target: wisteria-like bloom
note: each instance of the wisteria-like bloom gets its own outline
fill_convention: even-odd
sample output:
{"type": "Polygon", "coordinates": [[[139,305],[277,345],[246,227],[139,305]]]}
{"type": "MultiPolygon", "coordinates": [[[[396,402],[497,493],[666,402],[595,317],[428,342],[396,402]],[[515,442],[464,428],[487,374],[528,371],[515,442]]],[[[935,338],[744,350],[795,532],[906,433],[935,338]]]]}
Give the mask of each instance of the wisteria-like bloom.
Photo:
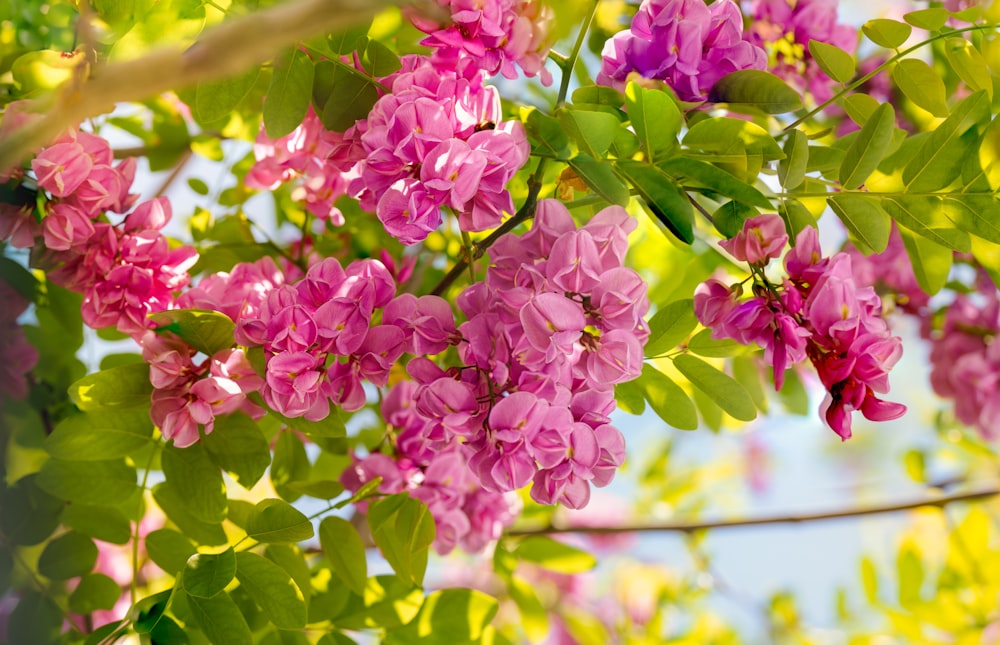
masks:
{"type": "Polygon", "coordinates": [[[743,17],[737,4],[729,0],[719,0],[708,6],[701,0],[644,0],[632,21],[630,29],[619,32],[606,43],[602,55],[602,67],[596,79],[597,83],[621,89],[632,72],[647,78],[665,81],[684,101],[704,101],[714,84],[724,76],[734,71],[766,68],[767,58],[765,51],[750,42],[743,34],[743,17]]]}
{"type": "MultiPolygon", "coordinates": [[[[826,259],[821,254],[816,229],[807,227],[797,235],[795,247],[786,253],[784,263],[788,277],[779,285],[755,285],[752,297],[738,301],[737,292],[713,278],[699,286],[694,297],[695,312],[702,324],[712,329],[712,337],[734,339],[744,344],[756,343],[765,349],[765,359],[773,365],[776,389],[782,388],[784,371],[791,365],[810,359],[828,393],[820,408],[824,420],[844,440],[851,436],[851,412],[860,411],[868,420],[881,421],[897,418],[905,412],[904,406],[877,398],[889,391],[888,372],[903,354],[900,338],[892,335],[882,316],[881,300],[872,288],[858,283],[850,255],[842,252],[826,259]]],[[[782,220],[776,215],[763,215],[747,220],[740,234],[723,244],[737,258],[753,263],[766,263],[769,258],[777,258],[788,239],[782,220]]]]}
{"type": "Polygon", "coordinates": [[[554,18],[553,11],[546,3],[539,0],[488,0],[473,2],[466,0],[437,0],[438,4],[450,14],[450,21],[442,23],[416,14],[410,16],[415,26],[430,35],[420,43],[434,49],[434,60],[453,64],[460,58],[469,58],[490,75],[501,74],[510,80],[517,77],[515,65],[519,66],[528,78],[539,74],[544,85],[552,84],[551,74],[543,67],[550,46],[549,31],[554,18]]]}

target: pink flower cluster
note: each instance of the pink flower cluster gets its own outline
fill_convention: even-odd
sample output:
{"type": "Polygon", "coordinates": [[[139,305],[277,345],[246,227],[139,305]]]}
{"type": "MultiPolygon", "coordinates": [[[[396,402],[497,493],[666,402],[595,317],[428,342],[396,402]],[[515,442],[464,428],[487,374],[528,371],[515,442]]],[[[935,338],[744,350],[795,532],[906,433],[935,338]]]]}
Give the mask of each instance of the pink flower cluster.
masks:
{"type": "Polygon", "coordinates": [[[4,305],[0,312],[0,400],[22,400],[28,396],[28,383],[26,376],[36,365],[39,357],[36,349],[28,342],[18,321],[19,316],[26,311],[29,303],[12,287],[4,280],[0,278],[0,300],[4,305]]]}
{"type": "Polygon", "coordinates": [[[602,67],[596,79],[597,83],[621,89],[633,71],[646,78],[665,81],[683,101],[704,101],[714,84],[724,76],[734,71],[765,68],[768,58],[762,49],[748,41],[743,35],[743,17],[737,4],[730,0],[719,0],[706,7],[704,0],[644,0],[633,18],[630,29],[619,32],[605,44],[602,54],[602,67]]]}
{"type": "Polygon", "coordinates": [[[930,298],[921,288],[914,273],[912,264],[907,254],[897,227],[893,224],[887,248],[882,253],[866,255],[851,245],[844,251],[851,256],[855,278],[862,284],[872,284],[881,294],[891,294],[897,307],[908,313],[919,314],[928,306],[930,298]]]}
{"type": "Polygon", "coordinates": [[[777,215],[761,215],[747,220],[741,233],[723,244],[733,256],[749,263],[756,279],[752,297],[739,301],[740,285],[731,288],[713,278],[699,286],[694,295],[695,313],[703,325],[712,329],[713,338],[730,338],[745,344],[756,343],[765,349],[765,358],[773,365],[776,389],[780,389],[787,366],[810,359],[828,392],[820,411],[828,425],[844,440],[851,436],[851,412],[858,410],[871,421],[896,419],[905,412],[905,406],[880,399],[875,396],[889,391],[888,372],[903,353],[900,338],[892,335],[882,316],[881,300],[871,287],[859,285],[854,275],[851,257],[843,252],[823,259],[816,229],[807,227],[798,234],[795,246],[785,254],[784,265],[788,276],[777,286],[764,277],[764,268],[770,259],[779,257],[787,239],[783,221],[777,215]]]}
{"type": "Polygon", "coordinates": [[[972,294],[959,294],[946,311],[942,328],[932,339],[930,359],[932,367],[930,379],[933,388],[938,395],[955,399],[955,415],[962,422],[974,427],[985,440],[993,440],[1000,436],[1000,345],[995,340],[1000,332],[1000,298],[995,287],[972,294]]]}
{"type": "Polygon", "coordinates": [[[818,104],[831,98],[836,83],[823,72],[809,51],[808,44],[811,40],[831,44],[851,54],[855,51],[858,42],[857,29],[845,24],[837,24],[837,2],[833,0],[754,0],[752,8],[751,42],[765,49],[769,55],[768,69],[802,91],[808,91],[818,104]]]}
{"type": "Polygon", "coordinates": [[[545,3],[539,0],[437,0],[438,4],[450,14],[450,20],[443,23],[414,13],[410,17],[415,27],[430,35],[420,43],[434,49],[435,61],[455,63],[459,58],[467,57],[475,61],[477,66],[491,75],[499,73],[510,79],[517,78],[515,63],[530,77],[539,74],[544,85],[550,85],[553,79],[544,66],[550,44],[548,34],[554,17],[552,9],[545,3]]]}
{"type": "MultiPolygon", "coordinates": [[[[383,478],[378,490],[387,495],[406,491],[426,504],[436,523],[435,550],[445,555],[458,545],[468,552],[479,552],[502,535],[503,530],[513,523],[518,511],[516,497],[483,489],[469,468],[466,451],[443,425],[441,420],[429,419],[418,413],[414,406],[417,383],[405,380],[390,389],[382,404],[382,415],[395,437],[396,459],[381,453],[373,453],[356,462],[342,474],[341,481],[349,491],[355,491],[376,477],[383,478]]],[[[365,503],[360,503],[358,508],[364,512],[365,503]]]]}
{"type": "Polygon", "coordinates": [[[127,159],[113,167],[113,153],[106,139],[84,132],[75,132],[61,138],[43,150],[32,162],[38,185],[53,197],[42,223],[42,230],[50,264],[60,265],[48,274],[57,284],[84,294],[82,311],[84,322],[93,328],[116,327],[126,334],[141,335],[149,326],[148,313],[170,309],[176,292],[188,284],[188,271],[197,259],[197,252],[191,247],[170,248],[165,237],[159,231],[171,218],[170,202],[165,198],[157,198],[137,205],[118,226],[108,223],[106,213],[126,213],[137,199],[129,193],[135,171],[135,159],[127,159]]]}
{"type": "Polygon", "coordinates": [[[381,81],[392,90],[377,101],[367,119],[359,121],[343,135],[327,132],[311,112],[297,131],[273,143],[263,133],[257,138],[257,163],[248,177],[249,186],[271,189],[293,177],[304,177],[299,194],[315,214],[331,213],[333,223],[343,222],[339,212],[331,211],[334,200],[344,195],[360,199],[362,208],[375,212],[389,233],[407,245],[417,244],[441,225],[443,207],[456,213],[462,231],[480,231],[498,227],[504,214],[515,210],[506,183],[527,160],[530,150],[522,124],[517,121],[502,121],[500,98],[495,88],[484,85],[484,74],[468,57],[440,65],[425,56],[404,56],[402,70],[381,81]]]}

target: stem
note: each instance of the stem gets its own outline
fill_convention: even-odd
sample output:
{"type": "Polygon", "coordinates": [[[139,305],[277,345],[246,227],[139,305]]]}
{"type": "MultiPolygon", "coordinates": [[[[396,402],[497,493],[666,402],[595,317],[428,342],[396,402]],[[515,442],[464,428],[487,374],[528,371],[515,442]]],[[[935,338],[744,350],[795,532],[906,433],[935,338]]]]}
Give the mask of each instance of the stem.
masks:
{"type": "Polygon", "coordinates": [[[592,9],[585,20],[581,28],[576,41],[568,57],[561,61],[554,59],[560,67],[562,72],[557,104],[561,104],[565,101],[572,75],[573,70],[577,61],[588,31],[596,16],[596,13],[600,0],[594,0],[592,9]]]}
{"type": "Polygon", "coordinates": [[[174,167],[154,195],[154,197],[162,197],[180,174],[193,155],[192,150],[188,147],[183,152],[174,167]]]}
{"type": "Polygon", "coordinates": [[[554,526],[509,531],[508,535],[515,536],[542,535],[571,533],[590,534],[609,534],[655,532],[677,532],[688,533],[704,530],[821,521],[890,513],[926,507],[937,507],[942,508],[952,503],[976,501],[1000,495],[1000,487],[995,486],[991,488],[928,499],[882,505],[851,508],[842,510],[817,513],[775,515],[727,520],[714,520],[609,526],[570,526],[558,527],[554,526]]]}
{"type": "Polygon", "coordinates": [[[370,76],[363,71],[356,68],[352,65],[346,63],[338,58],[332,58],[322,52],[306,46],[310,53],[314,55],[319,56],[346,71],[376,86],[386,93],[391,93],[391,89],[377,80],[374,76],[370,76]]]}
{"type": "MultiPolygon", "coordinates": [[[[136,521],[135,525],[135,529],[132,540],[132,568],[133,574],[130,586],[130,601],[133,606],[137,603],[137,581],[139,570],[138,561],[140,521],[136,521]]],[[[142,490],[145,491],[147,486],[149,474],[156,454],[162,444],[158,443],[152,447],[149,458],[145,467],[141,485],[142,490]]]]}
{"type": "Polygon", "coordinates": [[[964,32],[975,31],[996,30],[997,24],[988,24],[986,25],[977,25],[955,29],[933,36],[894,55],[865,75],[848,85],[828,99],[785,127],[783,131],[788,132],[841,98],[862,85],[892,64],[919,49],[934,42],[964,32]]]}

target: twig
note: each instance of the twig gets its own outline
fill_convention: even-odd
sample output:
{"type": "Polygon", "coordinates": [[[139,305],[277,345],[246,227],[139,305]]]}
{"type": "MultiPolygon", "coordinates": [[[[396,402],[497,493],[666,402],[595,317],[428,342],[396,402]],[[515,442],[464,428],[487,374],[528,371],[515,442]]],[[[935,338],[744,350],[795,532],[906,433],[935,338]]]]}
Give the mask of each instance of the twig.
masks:
{"type": "Polygon", "coordinates": [[[1000,487],[994,487],[981,490],[961,493],[934,498],[891,504],[846,509],[819,513],[787,514],[725,520],[714,520],[607,526],[553,526],[509,531],[508,535],[517,536],[570,533],[609,534],[651,532],[676,532],[689,533],[702,530],[757,526],[766,525],[809,522],[857,517],[911,510],[923,507],[937,507],[942,508],[952,503],[975,501],[1000,495],[1000,487]]]}

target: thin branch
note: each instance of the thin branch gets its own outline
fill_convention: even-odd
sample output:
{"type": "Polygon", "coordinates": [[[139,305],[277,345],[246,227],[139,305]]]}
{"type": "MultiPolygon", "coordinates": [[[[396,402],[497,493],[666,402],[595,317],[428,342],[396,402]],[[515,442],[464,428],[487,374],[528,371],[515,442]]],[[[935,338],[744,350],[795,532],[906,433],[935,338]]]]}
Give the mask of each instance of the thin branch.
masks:
{"type": "Polygon", "coordinates": [[[285,47],[321,34],[344,29],[372,16],[387,4],[389,0],[294,0],[245,16],[231,19],[204,31],[191,47],[166,46],[156,49],[138,59],[114,63],[95,68],[90,79],[69,82],[57,89],[47,105],[38,105],[44,114],[0,140],[0,169],[13,167],[68,128],[74,127],[84,119],[111,111],[116,103],[143,100],[167,91],[191,87],[201,82],[219,80],[235,75],[272,58],[285,47]]]}
{"type": "Polygon", "coordinates": [[[818,513],[787,514],[735,519],[608,526],[554,526],[510,531],[507,535],[518,536],[571,533],[608,534],[649,532],[676,532],[689,533],[702,530],[757,526],[765,525],[812,522],[826,520],[852,518],[870,515],[884,514],[926,507],[937,507],[942,508],[952,503],[976,501],[1000,495],[1000,486],[985,489],[932,498],[892,504],[852,508],[818,513]]]}

